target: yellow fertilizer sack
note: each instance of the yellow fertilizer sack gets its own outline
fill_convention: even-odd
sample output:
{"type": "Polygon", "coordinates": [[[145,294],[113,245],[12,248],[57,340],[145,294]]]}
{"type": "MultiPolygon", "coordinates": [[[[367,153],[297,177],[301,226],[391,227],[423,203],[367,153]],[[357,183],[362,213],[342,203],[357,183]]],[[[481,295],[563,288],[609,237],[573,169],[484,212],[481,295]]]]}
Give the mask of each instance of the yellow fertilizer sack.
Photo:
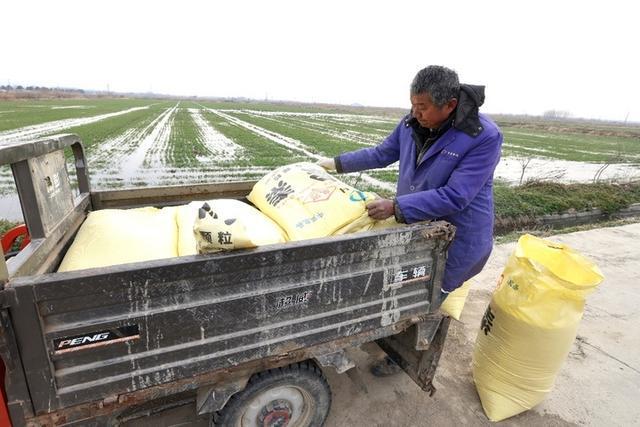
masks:
{"type": "Polygon", "coordinates": [[[198,216],[198,209],[203,206],[204,201],[195,201],[188,204],[179,206],[177,208],[176,219],[178,231],[178,256],[194,255],[197,254],[197,244],[194,232],[194,227],[195,221],[198,216]]]}
{"type": "Polygon", "coordinates": [[[287,240],[285,233],[278,225],[265,215],[250,205],[234,199],[218,199],[205,202],[193,202],[178,208],[179,247],[180,256],[206,253],[243,248],[248,248],[271,244],[283,243],[287,240]]]}
{"type": "Polygon", "coordinates": [[[368,212],[365,210],[361,215],[352,222],[346,225],[333,233],[333,235],[339,235],[352,233],[373,230],[377,230],[405,225],[397,222],[393,216],[390,217],[384,220],[375,220],[369,217],[368,212]]]}
{"type": "Polygon", "coordinates": [[[284,229],[289,239],[293,241],[327,236],[370,229],[376,221],[366,216],[366,204],[375,199],[375,194],[362,192],[340,181],[329,174],[320,166],[310,163],[298,163],[278,168],[263,177],[253,188],[248,198],[252,203],[284,229]],[[355,226],[344,228],[357,220],[359,222],[355,226]]]}
{"type": "Polygon", "coordinates": [[[470,282],[468,281],[461,286],[452,291],[441,304],[440,309],[442,311],[456,320],[460,320],[461,314],[463,310],[469,291],[470,287],[470,282]]]}
{"type": "Polygon", "coordinates": [[[60,272],[99,267],[173,257],[177,257],[177,242],[176,209],[172,207],[160,209],[149,207],[133,209],[108,209],[90,212],[78,232],[76,237],[66,254],[58,270],[60,272]]]}
{"type": "Polygon", "coordinates": [[[551,242],[525,234],[519,240],[515,251],[509,259],[483,318],[477,337],[473,357],[473,377],[485,412],[490,420],[499,421],[530,409],[542,401],[552,388],[557,374],[572,346],[584,308],[585,298],[603,279],[601,272],[595,265],[565,245],[551,242]]]}

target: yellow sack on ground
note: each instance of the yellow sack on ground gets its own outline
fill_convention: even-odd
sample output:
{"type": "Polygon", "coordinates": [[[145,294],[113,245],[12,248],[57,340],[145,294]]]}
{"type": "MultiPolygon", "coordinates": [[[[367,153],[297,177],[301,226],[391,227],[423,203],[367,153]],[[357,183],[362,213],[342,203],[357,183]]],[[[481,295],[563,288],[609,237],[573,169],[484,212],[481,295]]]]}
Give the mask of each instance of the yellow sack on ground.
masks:
{"type": "Polygon", "coordinates": [[[552,388],[555,378],[571,347],[582,315],[586,296],[603,280],[602,274],[595,265],[565,245],[543,240],[530,235],[524,235],[519,239],[516,250],[509,259],[483,318],[476,342],[473,357],[473,377],[485,412],[490,420],[497,421],[510,417],[533,407],[542,401],[552,388]]]}
{"type": "Polygon", "coordinates": [[[287,240],[285,233],[278,225],[265,215],[250,205],[234,199],[218,199],[205,202],[193,202],[179,207],[178,216],[179,240],[179,252],[180,256],[206,253],[243,248],[248,248],[271,244],[283,243],[287,240]],[[200,217],[199,212],[204,206],[203,213],[200,217]]]}
{"type": "Polygon", "coordinates": [[[469,291],[471,282],[467,281],[450,293],[442,303],[439,309],[456,320],[460,320],[461,314],[463,310],[469,291]]]}
{"type": "Polygon", "coordinates": [[[72,244],[66,254],[58,270],[60,272],[99,267],[173,257],[177,257],[177,242],[176,209],[172,207],[160,209],[149,207],[134,209],[108,209],[90,212],[78,232],[72,244]]]}
{"type": "Polygon", "coordinates": [[[253,188],[248,198],[251,202],[283,228],[291,241],[330,236],[357,220],[358,224],[345,230],[349,232],[367,230],[376,222],[366,215],[366,204],[376,198],[375,194],[362,192],[336,179],[319,166],[311,163],[299,163],[281,167],[264,176],[253,188]]]}

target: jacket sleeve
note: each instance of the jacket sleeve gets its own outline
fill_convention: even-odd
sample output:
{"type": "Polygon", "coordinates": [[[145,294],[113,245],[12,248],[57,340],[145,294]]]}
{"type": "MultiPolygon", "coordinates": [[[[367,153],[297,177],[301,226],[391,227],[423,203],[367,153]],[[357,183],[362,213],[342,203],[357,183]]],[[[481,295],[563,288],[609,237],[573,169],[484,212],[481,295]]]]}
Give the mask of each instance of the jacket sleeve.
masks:
{"type": "Polygon", "coordinates": [[[402,121],[387,138],[381,143],[375,147],[367,148],[345,153],[335,157],[336,171],[340,173],[345,172],[357,172],[362,170],[380,168],[385,167],[399,160],[400,146],[399,132],[403,123],[402,121]]]}
{"type": "Polygon", "coordinates": [[[498,131],[481,141],[462,158],[454,169],[446,184],[442,187],[399,196],[396,200],[397,205],[407,223],[411,223],[424,220],[441,218],[463,210],[474,199],[493,173],[499,161],[502,141],[502,135],[498,131]]]}

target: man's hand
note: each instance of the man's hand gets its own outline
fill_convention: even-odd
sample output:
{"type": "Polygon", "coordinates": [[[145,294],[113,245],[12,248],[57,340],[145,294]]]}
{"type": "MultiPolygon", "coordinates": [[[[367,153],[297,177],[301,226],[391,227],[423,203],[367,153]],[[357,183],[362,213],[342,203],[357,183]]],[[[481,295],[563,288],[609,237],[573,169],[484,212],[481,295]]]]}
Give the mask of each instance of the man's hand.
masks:
{"type": "Polygon", "coordinates": [[[315,163],[328,171],[335,171],[336,167],[335,162],[333,158],[321,158],[315,163]]]}
{"type": "Polygon", "coordinates": [[[368,211],[368,215],[372,218],[378,220],[383,220],[390,217],[394,215],[394,203],[392,200],[384,199],[378,199],[373,201],[366,205],[368,211]]]}

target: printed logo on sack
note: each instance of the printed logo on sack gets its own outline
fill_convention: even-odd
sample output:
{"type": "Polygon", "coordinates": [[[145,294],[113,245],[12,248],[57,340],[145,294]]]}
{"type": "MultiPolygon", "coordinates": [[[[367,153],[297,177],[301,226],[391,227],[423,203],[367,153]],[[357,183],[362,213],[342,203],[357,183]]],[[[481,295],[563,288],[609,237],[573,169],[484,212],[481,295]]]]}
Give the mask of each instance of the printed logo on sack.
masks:
{"type": "Polygon", "coordinates": [[[136,339],[140,338],[138,325],[130,325],[107,330],[97,331],[75,336],[60,338],[54,340],[54,354],[61,354],[82,349],[87,349],[136,339]]]}
{"type": "Polygon", "coordinates": [[[300,200],[305,203],[309,203],[320,202],[325,201],[330,199],[331,195],[335,192],[336,188],[328,184],[327,185],[314,187],[314,186],[308,188],[303,191],[299,196],[300,200]]]}
{"type": "Polygon", "coordinates": [[[349,199],[354,202],[366,201],[366,194],[361,191],[355,190],[350,194],[349,199]]]}
{"type": "Polygon", "coordinates": [[[488,335],[491,331],[492,326],[493,328],[493,323],[495,319],[495,315],[492,311],[490,305],[488,305],[486,310],[481,321],[481,330],[483,330],[485,335],[488,335]]]}
{"type": "Polygon", "coordinates": [[[295,227],[299,229],[303,229],[304,227],[316,222],[324,217],[324,213],[322,212],[318,212],[311,216],[312,217],[302,219],[302,220],[297,223],[296,223],[295,227]]]}
{"type": "Polygon", "coordinates": [[[276,185],[266,194],[265,198],[268,203],[275,207],[283,200],[287,198],[289,195],[294,193],[293,187],[289,184],[282,180],[280,180],[277,185],[276,185]]]}

